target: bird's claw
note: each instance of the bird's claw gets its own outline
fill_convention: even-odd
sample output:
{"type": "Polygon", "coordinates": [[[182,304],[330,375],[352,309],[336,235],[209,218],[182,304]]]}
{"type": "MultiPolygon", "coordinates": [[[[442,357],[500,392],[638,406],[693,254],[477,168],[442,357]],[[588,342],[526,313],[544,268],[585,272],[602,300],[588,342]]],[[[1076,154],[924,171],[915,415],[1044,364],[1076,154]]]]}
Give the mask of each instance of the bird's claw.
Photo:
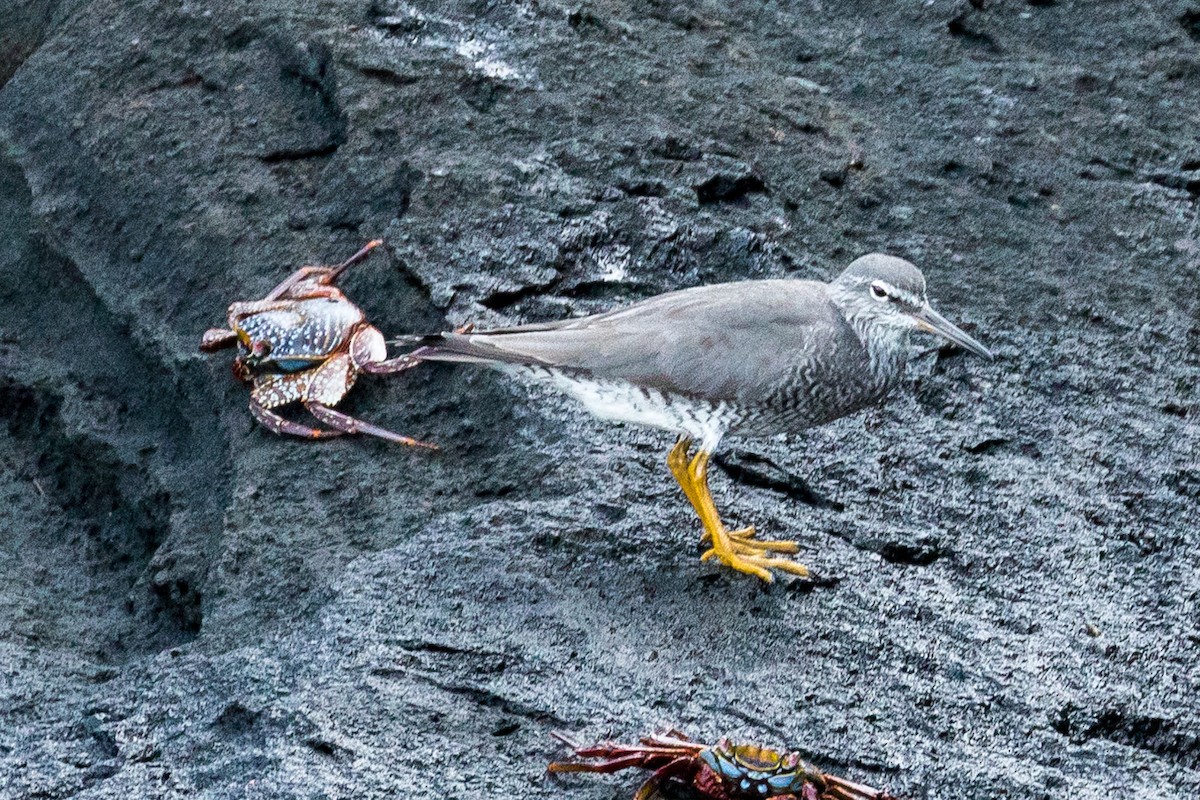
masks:
{"type": "Polygon", "coordinates": [[[729,552],[722,552],[715,547],[711,547],[702,554],[701,561],[716,560],[725,565],[740,572],[753,575],[768,583],[773,582],[774,576],[771,570],[776,570],[801,577],[808,577],[810,573],[807,567],[801,563],[785,559],[772,557],[766,554],[771,552],[788,553],[796,553],[798,549],[793,542],[761,542],[733,536],[735,532],[730,532],[729,552]],[[768,545],[788,545],[789,549],[774,549],[768,545]]]}
{"type": "Polygon", "coordinates": [[[751,526],[746,528],[728,532],[729,538],[739,545],[752,550],[781,554],[797,554],[800,550],[799,546],[795,541],[781,540],[758,540],[754,538],[755,528],[751,526]]]}
{"type": "MultiPolygon", "coordinates": [[[[758,540],[754,538],[756,531],[755,526],[749,526],[744,528],[725,532],[729,539],[745,550],[762,553],[770,553],[791,555],[800,552],[800,547],[796,542],[787,540],[758,540]]],[[[706,531],[702,536],[701,545],[709,545],[712,541],[711,534],[706,531]]]]}

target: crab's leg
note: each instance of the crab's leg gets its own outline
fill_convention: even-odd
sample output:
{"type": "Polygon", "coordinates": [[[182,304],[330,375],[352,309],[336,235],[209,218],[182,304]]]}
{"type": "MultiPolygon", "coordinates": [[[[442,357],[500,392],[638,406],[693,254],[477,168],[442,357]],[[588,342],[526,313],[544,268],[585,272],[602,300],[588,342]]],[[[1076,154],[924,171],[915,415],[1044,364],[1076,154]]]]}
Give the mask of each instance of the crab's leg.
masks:
{"type": "Polygon", "coordinates": [[[363,371],[374,374],[387,374],[400,372],[412,368],[421,362],[407,354],[391,359],[387,359],[386,341],[378,329],[370,325],[363,325],[352,336],[349,346],[349,356],[354,365],[363,371]]]}
{"type": "Polygon", "coordinates": [[[265,299],[252,301],[238,301],[231,304],[229,308],[230,317],[240,318],[271,311],[288,311],[294,309],[294,301],[286,299],[265,299]]]}
{"type": "Polygon", "coordinates": [[[832,800],[897,800],[885,790],[878,790],[868,786],[826,774],[827,787],[823,797],[832,800]]]}
{"type": "Polygon", "coordinates": [[[331,268],[328,276],[324,282],[331,283],[337,279],[347,268],[363,260],[375,249],[384,243],[381,239],[375,239],[370,241],[357,252],[341,264],[331,268]]]}
{"type": "Polygon", "coordinates": [[[647,756],[640,754],[632,754],[612,758],[595,763],[571,762],[553,762],[547,766],[547,771],[554,773],[582,772],[593,773],[611,773],[630,768],[641,767],[646,767],[647,756]]]}
{"type": "Polygon", "coordinates": [[[438,449],[437,445],[421,441],[401,435],[350,416],[315,401],[304,401],[305,408],[315,417],[322,422],[336,429],[340,432],[352,434],[367,434],[393,442],[410,446],[421,447],[434,450],[438,449]]]}
{"type": "Polygon", "coordinates": [[[647,767],[658,767],[653,762],[665,763],[664,759],[669,760],[678,757],[691,757],[697,754],[701,748],[696,749],[679,747],[655,746],[633,746],[610,742],[603,742],[589,747],[581,747],[575,748],[575,753],[582,758],[606,758],[634,754],[644,759],[647,767]]]}
{"type": "Polygon", "coordinates": [[[340,430],[325,430],[313,428],[290,421],[252,400],[249,405],[253,417],[262,425],[274,433],[282,435],[286,434],[311,439],[322,439],[331,438],[343,435],[344,431],[340,430]]]}
{"type": "Polygon", "coordinates": [[[391,374],[401,372],[413,368],[422,362],[420,360],[412,358],[406,354],[395,358],[379,362],[372,362],[362,365],[363,371],[374,374],[391,374]]]}
{"type": "Polygon", "coordinates": [[[405,445],[436,449],[435,445],[419,441],[371,424],[334,410],[332,406],[340,401],[355,383],[358,372],[349,353],[342,353],[330,359],[324,364],[308,372],[308,381],[302,390],[299,397],[312,415],[328,425],[344,432],[367,434],[405,445]]]}
{"type": "Polygon", "coordinates": [[[676,777],[689,781],[695,776],[698,760],[687,756],[681,756],[659,768],[643,783],[634,796],[634,800],[653,800],[661,796],[660,791],[665,780],[669,778],[676,777]]]}
{"type": "Polygon", "coordinates": [[[273,289],[263,300],[267,301],[276,300],[286,297],[297,284],[315,277],[320,285],[331,288],[325,291],[313,286],[304,294],[306,298],[325,296],[338,291],[331,286],[347,268],[363,260],[376,248],[382,244],[382,240],[372,240],[347,260],[336,266],[305,266],[296,271],[273,289]]]}
{"type": "Polygon", "coordinates": [[[250,409],[253,417],[266,428],[277,434],[286,434],[311,439],[323,439],[344,435],[342,430],[321,430],[298,424],[286,419],[275,413],[272,409],[297,401],[302,397],[312,380],[311,372],[291,375],[272,374],[255,376],[251,392],[250,409]]]}
{"type": "Polygon", "coordinates": [[[322,282],[327,282],[327,277],[332,268],[323,266],[305,266],[295,271],[270,291],[260,302],[265,303],[285,299],[292,288],[315,275],[325,278],[322,282]]]}
{"type": "Polygon", "coordinates": [[[640,741],[645,745],[686,750],[694,754],[698,753],[708,746],[696,742],[675,728],[660,734],[652,734],[641,738],[640,741]]]}
{"type": "Polygon", "coordinates": [[[635,766],[650,769],[656,769],[680,758],[692,758],[700,748],[683,747],[636,746],[607,741],[588,746],[581,745],[561,732],[554,731],[550,734],[575,752],[576,757],[602,759],[599,763],[557,762],[549,766],[551,772],[612,772],[635,766]]]}

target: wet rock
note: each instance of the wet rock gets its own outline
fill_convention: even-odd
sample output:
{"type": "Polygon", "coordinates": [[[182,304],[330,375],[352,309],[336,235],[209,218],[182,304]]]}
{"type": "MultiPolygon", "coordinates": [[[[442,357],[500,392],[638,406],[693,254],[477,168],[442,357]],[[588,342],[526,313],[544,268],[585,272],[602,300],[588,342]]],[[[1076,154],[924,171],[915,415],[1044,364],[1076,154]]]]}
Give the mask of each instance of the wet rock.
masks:
{"type": "MultiPolygon", "coordinates": [[[[1193,797],[1197,795],[1200,510],[1196,263],[1195,120],[1200,94],[1191,7],[959,4],[789,5],[737,2],[614,4],[183,2],[91,0],[0,11],[0,356],[0,796],[123,799],[133,797],[556,797],[568,789],[542,774],[558,751],[547,732],[629,736],[671,724],[708,739],[725,732],[806,749],[815,762],[905,797],[1193,797]],[[671,437],[593,421],[559,397],[489,372],[444,366],[360,380],[346,410],[442,445],[433,456],[355,438],[317,444],[275,437],[254,426],[227,363],[196,354],[197,340],[235,298],[258,297],[300,264],[331,263],[378,236],[387,247],[345,278],[345,288],[388,335],[586,315],[683,286],[766,277],[832,278],[855,256],[884,249],[920,263],[936,306],[999,353],[990,364],[919,338],[907,381],[887,408],[795,436],[723,443],[712,487],[729,522],[796,541],[820,580],[761,586],[700,562],[699,527],[662,463],[671,437]]],[[[579,799],[630,795],[632,778],[571,783],[579,799]]]]}
{"type": "Polygon", "coordinates": [[[693,187],[700,205],[719,203],[732,203],[744,200],[751,193],[766,193],[767,188],[762,178],[752,172],[745,172],[741,174],[721,173],[715,174],[693,187]]]}

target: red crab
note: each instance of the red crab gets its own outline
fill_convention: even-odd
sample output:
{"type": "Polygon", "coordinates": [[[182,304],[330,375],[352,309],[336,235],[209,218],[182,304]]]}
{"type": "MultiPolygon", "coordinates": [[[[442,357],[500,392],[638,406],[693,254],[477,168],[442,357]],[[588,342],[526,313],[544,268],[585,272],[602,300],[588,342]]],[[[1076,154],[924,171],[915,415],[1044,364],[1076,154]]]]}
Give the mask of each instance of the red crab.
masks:
{"type": "Polygon", "coordinates": [[[680,732],[672,730],[665,734],[643,737],[638,746],[604,742],[585,748],[557,731],[552,735],[572,749],[582,759],[602,759],[597,762],[554,762],[547,767],[551,773],[576,772],[610,773],[633,767],[655,770],[634,795],[634,800],[655,800],[676,790],[675,795],[705,800],[895,800],[891,794],[821,772],[803,760],[800,753],[775,751],[756,744],[736,742],[723,738],[711,746],[693,741],[680,732]]]}
{"type": "Polygon", "coordinates": [[[261,300],[233,303],[228,310],[228,329],[214,328],[205,332],[199,348],[206,353],[237,346],[238,352],[233,368],[235,376],[252,385],[249,409],[256,420],[273,432],[315,439],[351,434],[367,434],[402,444],[437,449],[432,445],[387,430],[332,409],[352,388],[360,373],[396,373],[410,368],[418,363],[405,355],[389,360],[384,337],[334,283],[348,267],[365,259],[383,241],[375,239],[338,266],[304,266],[286,279],[261,300]],[[297,401],[332,430],[309,427],[286,419],[272,410],[297,401]]]}

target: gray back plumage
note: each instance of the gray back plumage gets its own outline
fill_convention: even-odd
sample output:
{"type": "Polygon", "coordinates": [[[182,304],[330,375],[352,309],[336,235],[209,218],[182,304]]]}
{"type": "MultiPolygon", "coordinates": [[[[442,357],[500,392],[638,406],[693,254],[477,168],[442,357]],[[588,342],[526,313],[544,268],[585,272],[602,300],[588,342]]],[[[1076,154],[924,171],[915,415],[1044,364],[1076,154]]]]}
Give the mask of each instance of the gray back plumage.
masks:
{"type": "Polygon", "coordinates": [[[826,284],[799,280],[763,280],[705,286],[668,293],[615,311],[583,318],[467,334],[442,334],[440,341],[413,354],[424,359],[533,366],[591,377],[602,382],[618,381],[707,404],[723,404],[737,411],[736,427],[803,427],[823,423],[878,401],[897,378],[893,365],[875,359],[834,301],[826,284]]]}

